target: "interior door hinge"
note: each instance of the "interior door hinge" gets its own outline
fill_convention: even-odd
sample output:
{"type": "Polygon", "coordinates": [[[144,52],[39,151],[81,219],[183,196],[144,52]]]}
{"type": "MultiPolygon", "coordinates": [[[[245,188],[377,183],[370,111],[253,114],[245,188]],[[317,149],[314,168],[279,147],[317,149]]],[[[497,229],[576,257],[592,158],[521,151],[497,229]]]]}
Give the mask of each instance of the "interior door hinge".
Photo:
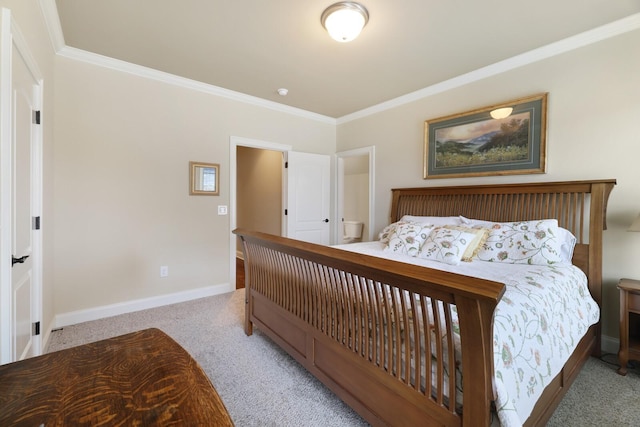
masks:
{"type": "Polygon", "coordinates": [[[288,168],[288,162],[289,161],[285,162],[285,167],[284,165],[285,169],[288,168]]]}
{"type": "Polygon", "coordinates": [[[37,336],[40,335],[40,321],[33,323],[33,329],[32,334],[33,336],[37,336]]]}
{"type": "Polygon", "coordinates": [[[38,125],[41,124],[41,111],[39,110],[34,110],[33,113],[33,123],[38,125]]]}
{"type": "Polygon", "coordinates": [[[285,216],[288,215],[288,209],[285,209],[284,214],[285,216]]]}
{"type": "Polygon", "coordinates": [[[37,217],[32,217],[32,229],[35,230],[40,230],[40,216],[35,216],[37,217]]]}

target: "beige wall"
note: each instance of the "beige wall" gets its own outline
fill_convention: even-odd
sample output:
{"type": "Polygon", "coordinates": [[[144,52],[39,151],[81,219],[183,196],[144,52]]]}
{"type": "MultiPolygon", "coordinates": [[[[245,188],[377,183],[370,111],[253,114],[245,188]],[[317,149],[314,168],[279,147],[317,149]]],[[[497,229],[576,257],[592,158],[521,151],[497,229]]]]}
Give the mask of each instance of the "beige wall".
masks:
{"type": "Polygon", "coordinates": [[[43,306],[42,331],[50,330],[54,316],[53,297],[54,292],[53,279],[54,268],[51,256],[52,252],[54,231],[53,214],[53,152],[54,148],[53,127],[55,111],[53,107],[54,90],[54,52],[47,31],[41,10],[36,0],[0,0],[0,7],[9,9],[23,36],[38,67],[44,82],[42,121],[43,133],[43,210],[42,221],[43,243],[43,306]]]}
{"type": "Polygon", "coordinates": [[[290,145],[296,150],[326,154],[335,153],[335,126],[167,84],[57,56],[56,61],[55,181],[53,190],[55,197],[55,309],[57,314],[229,283],[230,247],[230,216],[217,216],[217,205],[229,205],[229,140],[232,135],[290,145]],[[190,160],[220,163],[220,197],[188,196],[188,164],[190,160]],[[169,266],[169,277],[159,278],[160,265],[169,266]]]}
{"type": "Polygon", "coordinates": [[[390,189],[394,187],[509,182],[574,180],[604,178],[616,178],[618,183],[611,196],[608,214],[609,229],[605,232],[604,255],[604,334],[613,337],[618,337],[618,298],[616,283],[620,277],[640,278],[640,233],[627,233],[626,229],[640,210],[640,168],[636,165],[640,154],[640,133],[637,128],[640,117],[640,30],[622,35],[455,89],[360,119],[338,125],[338,150],[342,151],[370,145],[376,145],[376,192],[375,233],[387,223],[390,210],[390,189]],[[548,165],[546,174],[499,177],[422,180],[423,128],[426,120],[544,92],[549,92],[548,117],[548,165]]]}

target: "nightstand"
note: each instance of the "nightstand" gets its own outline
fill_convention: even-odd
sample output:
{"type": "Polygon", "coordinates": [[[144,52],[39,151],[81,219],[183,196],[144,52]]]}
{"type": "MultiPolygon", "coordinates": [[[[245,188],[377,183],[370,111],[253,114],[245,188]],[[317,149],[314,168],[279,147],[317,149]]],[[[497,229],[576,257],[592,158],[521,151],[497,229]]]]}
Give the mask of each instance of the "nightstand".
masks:
{"type": "Polygon", "coordinates": [[[618,355],[620,366],[617,372],[621,375],[626,375],[627,371],[627,364],[629,359],[640,360],[640,280],[626,279],[624,278],[619,281],[618,288],[620,292],[620,347],[618,355]]]}

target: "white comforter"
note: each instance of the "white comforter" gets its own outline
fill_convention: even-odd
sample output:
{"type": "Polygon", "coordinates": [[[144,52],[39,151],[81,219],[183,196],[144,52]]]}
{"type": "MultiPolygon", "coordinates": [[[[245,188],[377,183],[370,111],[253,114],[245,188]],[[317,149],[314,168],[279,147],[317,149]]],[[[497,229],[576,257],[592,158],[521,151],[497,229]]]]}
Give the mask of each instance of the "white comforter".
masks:
{"type": "Polygon", "coordinates": [[[506,284],[506,291],[496,309],[494,316],[494,350],[496,406],[500,423],[505,427],[520,426],[528,417],[546,385],[557,375],[590,325],[598,321],[600,313],[598,305],[589,294],[586,275],[577,267],[570,265],[541,266],[535,265],[492,263],[480,261],[463,262],[455,266],[391,252],[384,252],[385,245],[377,241],[335,246],[337,248],[424,266],[432,268],[495,281],[506,284]]]}

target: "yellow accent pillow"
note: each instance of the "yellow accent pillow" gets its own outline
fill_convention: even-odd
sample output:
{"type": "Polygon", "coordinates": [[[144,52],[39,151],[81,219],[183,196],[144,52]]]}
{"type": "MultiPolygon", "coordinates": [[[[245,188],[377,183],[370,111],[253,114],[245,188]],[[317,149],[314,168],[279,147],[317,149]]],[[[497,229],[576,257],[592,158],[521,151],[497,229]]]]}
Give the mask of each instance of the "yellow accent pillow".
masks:
{"type": "Polygon", "coordinates": [[[466,249],[461,259],[463,261],[468,262],[472,261],[472,258],[477,255],[478,251],[480,250],[485,242],[489,236],[490,230],[482,228],[471,228],[460,226],[450,225],[446,225],[443,227],[473,234],[476,236],[474,238],[466,249]]]}

